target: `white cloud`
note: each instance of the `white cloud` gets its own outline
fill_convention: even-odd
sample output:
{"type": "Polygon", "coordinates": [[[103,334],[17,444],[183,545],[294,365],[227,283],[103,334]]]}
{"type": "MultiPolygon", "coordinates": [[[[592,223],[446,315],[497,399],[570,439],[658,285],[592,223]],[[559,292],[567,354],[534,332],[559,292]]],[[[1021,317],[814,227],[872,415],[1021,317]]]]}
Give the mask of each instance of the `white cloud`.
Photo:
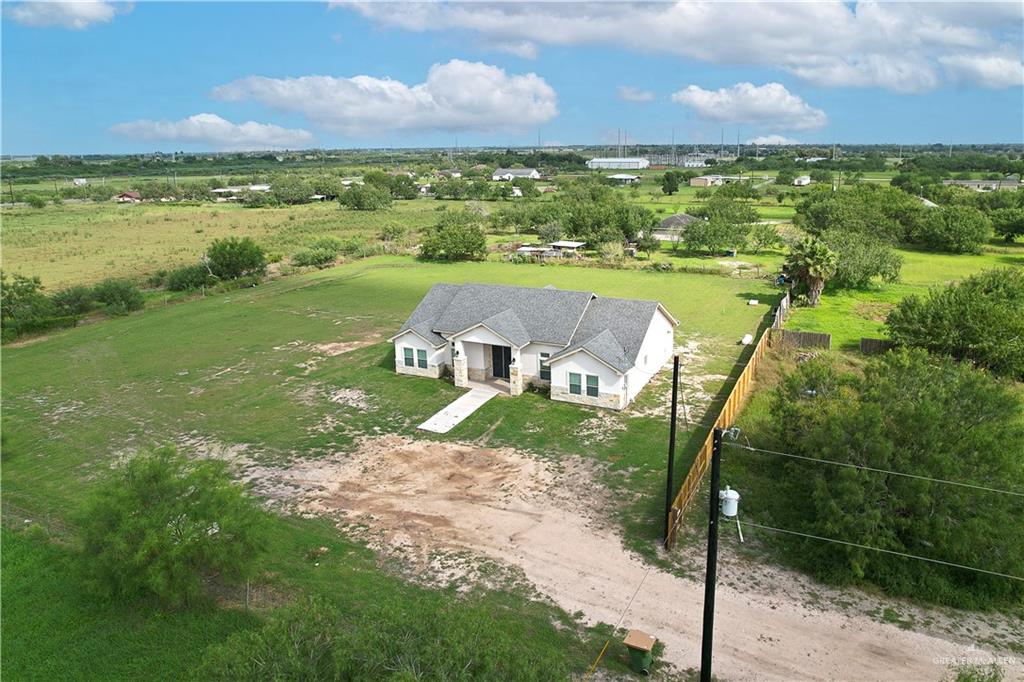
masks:
{"type": "Polygon", "coordinates": [[[811,107],[800,97],[791,93],[780,83],[768,83],[758,86],[746,82],[712,91],[692,85],[673,94],[671,100],[690,108],[701,120],[730,123],[756,124],[760,126],[788,130],[806,130],[820,128],[827,124],[827,117],[824,111],[811,107]]]}
{"type": "Polygon", "coordinates": [[[111,21],[116,14],[131,11],[132,5],[128,3],[116,3],[99,0],[81,0],[63,1],[29,0],[29,1],[10,4],[4,8],[4,14],[17,23],[34,27],[58,27],[77,30],[82,30],[95,23],[103,23],[111,21]]]}
{"type": "Polygon", "coordinates": [[[975,56],[960,55],[940,58],[940,62],[944,65],[951,76],[958,82],[966,84],[975,84],[994,89],[1018,87],[1024,84],[1024,66],[1019,58],[1004,56],[975,56]]]}
{"type": "Polygon", "coordinates": [[[280,148],[301,148],[313,142],[313,134],[306,130],[285,128],[280,126],[249,121],[239,124],[232,123],[215,114],[201,113],[178,121],[164,121],[140,120],[113,125],[110,130],[116,134],[140,140],[208,145],[212,148],[230,150],[254,150],[280,148]]]}
{"type": "Polygon", "coordinates": [[[656,96],[653,92],[632,86],[619,86],[617,90],[619,99],[629,102],[636,103],[647,103],[655,100],[656,96]]]}
{"type": "MultiPolygon", "coordinates": [[[[664,53],[717,64],[738,64],[781,68],[819,86],[879,87],[898,92],[918,92],[940,87],[951,74],[942,61],[964,58],[982,59],[996,55],[1021,54],[1024,2],[899,2],[819,0],[812,2],[557,3],[553,2],[506,3],[490,2],[429,3],[335,2],[331,7],[347,7],[384,26],[419,32],[461,30],[476,33],[484,46],[527,45],[532,57],[539,45],[610,45],[647,53],[664,53]]],[[[984,87],[1006,87],[1006,79],[981,77],[972,84],[984,87]]]]}
{"type": "Polygon", "coordinates": [[[746,140],[745,144],[750,145],[769,146],[792,145],[800,144],[800,141],[777,134],[772,134],[751,138],[746,140]]]}
{"type": "Polygon", "coordinates": [[[251,76],[213,88],[214,97],[228,101],[254,100],[279,110],[300,112],[315,124],[331,131],[353,136],[369,136],[389,131],[486,131],[528,128],[550,120],[558,114],[556,92],[537,74],[509,75],[503,69],[481,63],[453,60],[430,68],[425,82],[411,86],[396,80],[361,75],[348,78],[315,75],[282,79],[251,76]]]}
{"type": "Polygon", "coordinates": [[[533,60],[538,58],[539,52],[535,43],[527,41],[500,41],[498,42],[491,42],[489,46],[497,50],[517,56],[521,58],[533,60]]]}

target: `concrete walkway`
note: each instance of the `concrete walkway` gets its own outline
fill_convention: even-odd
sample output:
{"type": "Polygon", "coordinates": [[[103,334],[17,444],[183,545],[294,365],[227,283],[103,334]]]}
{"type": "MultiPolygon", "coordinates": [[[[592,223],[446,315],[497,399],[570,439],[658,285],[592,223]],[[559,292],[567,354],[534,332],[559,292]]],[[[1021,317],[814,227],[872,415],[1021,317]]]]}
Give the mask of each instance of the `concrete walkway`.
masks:
{"type": "Polygon", "coordinates": [[[498,394],[497,390],[486,388],[473,388],[467,393],[461,396],[420,425],[418,429],[439,433],[446,433],[474,412],[485,403],[498,394]]]}

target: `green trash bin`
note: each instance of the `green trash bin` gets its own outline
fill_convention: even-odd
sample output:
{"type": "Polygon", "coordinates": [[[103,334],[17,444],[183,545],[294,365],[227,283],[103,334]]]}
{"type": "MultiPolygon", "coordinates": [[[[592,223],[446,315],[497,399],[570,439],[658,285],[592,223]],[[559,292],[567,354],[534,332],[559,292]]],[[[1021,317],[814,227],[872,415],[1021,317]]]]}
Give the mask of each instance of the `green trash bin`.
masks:
{"type": "Polygon", "coordinates": [[[642,675],[648,675],[653,661],[652,651],[657,638],[638,630],[630,630],[624,641],[629,653],[629,666],[631,670],[642,675]]]}

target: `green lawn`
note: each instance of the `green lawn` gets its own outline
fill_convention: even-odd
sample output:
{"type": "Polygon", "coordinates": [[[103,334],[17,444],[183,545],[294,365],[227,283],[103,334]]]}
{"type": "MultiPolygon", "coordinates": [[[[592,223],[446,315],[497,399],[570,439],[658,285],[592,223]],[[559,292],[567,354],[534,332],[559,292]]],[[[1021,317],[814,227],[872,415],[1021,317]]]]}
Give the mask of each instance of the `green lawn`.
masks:
{"type": "Polygon", "coordinates": [[[825,291],[818,308],[795,308],[788,324],[787,329],[832,333],[832,348],[849,349],[857,348],[862,337],[885,338],[884,320],[890,309],[908,294],[926,294],[931,287],[945,285],[986,269],[1010,266],[1024,267],[1024,243],[1010,244],[994,240],[981,255],[954,255],[907,249],[898,249],[904,260],[900,283],[880,284],[865,290],[825,291]]]}
{"type": "MultiPolygon", "coordinates": [[[[395,375],[391,346],[385,342],[433,283],[474,281],[595,290],[602,295],[659,299],[680,320],[679,339],[701,341],[701,358],[684,372],[718,404],[739,371],[741,335],[755,330],[778,293],[762,281],[706,275],[491,263],[429,264],[402,257],[382,257],[296,276],[253,288],[168,306],[55,333],[47,338],[4,350],[3,485],[5,517],[12,523],[24,517],[49,527],[63,527],[103,471],[122,455],[146,446],[174,443],[187,449],[198,438],[227,447],[245,445],[248,454],[264,464],[349,449],[357,436],[381,432],[428,437],[414,427],[462,392],[445,381],[395,375]],[[329,395],[342,387],[363,391],[374,409],[363,411],[330,402],[329,395]],[[312,344],[351,341],[369,345],[307,365],[317,353],[312,344]],[[313,428],[329,415],[338,423],[326,432],[313,428]]],[[[5,535],[3,585],[9,605],[17,594],[23,607],[4,609],[4,673],[40,672],[39,679],[69,679],[74,671],[94,666],[96,680],[136,676],[143,659],[153,679],[177,679],[199,659],[203,647],[253,623],[250,616],[230,610],[206,617],[91,606],[77,596],[67,550],[5,535]],[[176,657],[150,654],[177,641],[189,642],[189,651],[176,657]],[[70,633],[35,644],[50,628],[70,633]],[[139,624],[122,632],[125,622],[139,624]]],[[[517,446],[549,459],[574,454],[609,463],[604,481],[619,504],[616,519],[628,544],[655,561],[664,489],[663,471],[668,428],[664,417],[635,414],[664,403],[669,383],[662,377],[640,395],[634,413],[609,415],[622,426],[605,442],[587,442],[576,434],[580,422],[598,411],[548,399],[535,393],[488,403],[446,437],[469,441],[489,433],[489,446],[517,446]]],[[[375,595],[414,590],[398,578],[380,573],[373,553],[343,538],[330,523],[280,518],[274,524],[271,550],[265,561],[267,582],[287,598],[308,590],[332,594],[348,608],[375,595]],[[317,569],[304,558],[310,547],[329,546],[331,565],[317,569]]],[[[566,616],[515,593],[496,592],[482,597],[533,622],[537,637],[562,637],[547,624],[566,616]]],[[[680,478],[707,429],[698,423],[680,433],[680,478]]],[[[581,669],[598,648],[568,637],[566,645],[581,669]]]]}

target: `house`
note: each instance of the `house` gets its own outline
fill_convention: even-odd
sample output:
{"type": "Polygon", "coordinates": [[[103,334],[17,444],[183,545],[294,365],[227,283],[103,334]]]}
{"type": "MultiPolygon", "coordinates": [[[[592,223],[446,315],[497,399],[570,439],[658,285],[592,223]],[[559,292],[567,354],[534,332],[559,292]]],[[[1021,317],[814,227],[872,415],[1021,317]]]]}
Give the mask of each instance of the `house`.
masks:
{"type": "Polygon", "coordinates": [[[573,257],[578,256],[581,249],[587,244],[585,242],[566,240],[559,240],[548,244],[550,248],[558,252],[562,256],[566,257],[573,256],[573,257]]]}
{"type": "Polygon", "coordinates": [[[689,179],[689,185],[695,187],[705,187],[720,186],[723,184],[724,180],[723,176],[719,175],[704,175],[689,179]]]}
{"type": "Polygon", "coordinates": [[[127,191],[117,195],[113,198],[119,203],[137,203],[141,201],[141,196],[139,192],[133,191],[127,191]]]}
{"type": "Polygon", "coordinates": [[[640,182],[641,178],[640,176],[629,174],[612,174],[605,177],[608,179],[621,184],[632,184],[640,182]]]}
{"type": "Polygon", "coordinates": [[[536,180],[540,179],[540,174],[535,168],[497,168],[492,175],[492,181],[511,181],[518,178],[526,178],[536,180]]]}
{"type": "Polygon", "coordinates": [[[649,159],[637,157],[605,157],[603,158],[594,158],[586,162],[587,167],[592,170],[599,169],[612,169],[635,170],[647,169],[650,165],[649,159]]]}
{"type": "Polygon", "coordinates": [[[943,185],[948,186],[959,186],[969,188],[979,192],[999,190],[1016,190],[1022,185],[1016,177],[1011,178],[999,180],[943,180],[943,185]]]}
{"type": "Polygon", "coordinates": [[[482,383],[517,396],[530,384],[547,389],[552,399],[623,410],[671,357],[674,345],[674,328],[679,324],[659,302],[601,297],[592,292],[482,284],[434,284],[398,332],[389,339],[395,346],[395,367],[397,373],[436,378],[451,372],[456,386],[471,387],[482,383]]]}
{"type": "Polygon", "coordinates": [[[811,184],[811,180],[810,176],[806,175],[802,175],[795,178],[792,183],[793,186],[807,186],[811,184]]]}

